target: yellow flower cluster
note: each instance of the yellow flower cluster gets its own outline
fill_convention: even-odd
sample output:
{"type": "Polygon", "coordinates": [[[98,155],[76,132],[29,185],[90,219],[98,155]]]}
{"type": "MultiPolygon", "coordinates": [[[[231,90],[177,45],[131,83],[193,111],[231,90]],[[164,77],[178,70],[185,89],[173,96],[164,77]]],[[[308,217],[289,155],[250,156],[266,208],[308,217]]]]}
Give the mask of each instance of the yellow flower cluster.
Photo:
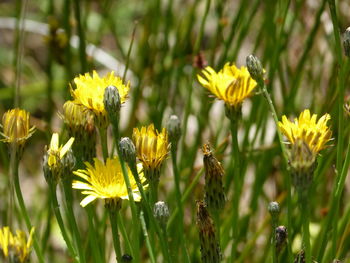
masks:
{"type": "Polygon", "coordinates": [[[197,75],[198,80],[201,85],[207,89],[220,100],[222,100],[228,105],[232,107],[237,107],[242,103],[244,99],[250,96],[253,90],[257,85],[256,81],[252,79],[246,67],[243,66],[239,69],[234,65],[227,63],[219,72],[215,72],[215,70],[209,66],[202,70],[203,77],[199,75],[197,75]]]}
{"type": "Polygon", "coordinates": [[[58,133],[54,133],[52,136],[49,149],[47,150],[48,156],[48,161],[47,161],[50,168],[56,167],[60,161],[66,154],[71,148],[74,141],[73,137],[69,139],[67,143],[63,146],[64,145],[59,145],[59,137],[58,133]]]}
{"type": "Polygon", "coordinates": [[[34,228],[31,229],[28,240],[26,237],[26,235],[23,231],[19,230],[16,231],[16,235],[12,234],[9,228],[7,226],[0,229],[0,246],[2,250],[4,257],[8,258],[12,255],[14,255],[16,262],[23,263],[28,261],[33,241],[34,228]]]}
{"type": "Polygon", "coordinates": [[[317,153],[326,147],[327,142],[331,140],[332,133],[330,129],[327,125],[327,123],[330,119],[330,114],[323,115],[317,122],[317,115],[313,114],[311,117],[310,111],[307,109],[300,114],[299,118],[295,118],[293,122],[288,120],[286,116],[282,116],[282,122],[279,122],[279,127],[282,132],[287,138],[290,143],[294,144],[298,140],[304,141],[308,146],[313,153],[317,153]]]}
{"type": "MultiPolygon", "coordinates": [[[[93,201],[98,198],[102,199],[111,200],[128,199],[128,194],[119,158],[115,157],[112,159],[108,158],[105,164],[101,161],[95,158],[94,161],[94,166],[87,162],[85,164],[87,168],[85,170],[79,169],[73,173],[78,176],[80,180],[73,181],[73,188],[83,190],[81,194],[88,195],[79,203],[84,207],[93,201]]],[[[136,182],[130,170],[128,168],[128,175],[134,200],[138,202],[141,198],[136,182]]],[[[146,182],[142,172],[142,165],[138,164],[138,170],[141,182],[146,182]]]]}

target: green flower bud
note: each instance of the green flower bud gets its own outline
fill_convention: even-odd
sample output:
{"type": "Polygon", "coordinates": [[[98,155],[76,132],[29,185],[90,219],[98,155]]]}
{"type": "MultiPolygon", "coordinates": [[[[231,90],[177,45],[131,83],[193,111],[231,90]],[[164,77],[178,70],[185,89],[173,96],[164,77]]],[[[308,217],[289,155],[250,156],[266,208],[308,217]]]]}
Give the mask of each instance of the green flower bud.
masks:
{"type": "Polygon", "coordinates": [[[256,56],[252,55],[248,55],[246,59],[246,64],[249,72],[252,78],[258,82],[263,80],[264,70],[259,59],[256,56]]]}
{"type": "Polygon", "coordinates": [[[155,217],[158,221],[162,227],[165,227],[167,223],[169,216],[169,211],[168,207],[165,202],[161,201],[157,201],[159,202],[155,203],[153,212],[155,217]]]}
{"type": "Polygon", "coordinates": [[[121,157],[124,161],[130,165],[136,163],[136,151],[135,146],[131,139],[127,137],[122,137],[119,143],[119,148],[121,153],[121,157]]]}
{"type": "Polygon", "coordinates": [[[103,100],[105,108],[112,123],[112,125],[117,125],[119,121],[119,118],[121,106],[121,100],[118,89],[114,86],[109,86],[105,89],[104,96],[104,100],[103,100]]]}
{"type": "Polygon", "coordinates": [[[271,216],[271,217],[275,218],[278,217],[278,216],[280,212],[280,208],[278,202],[274,201],[275,202],[270,202],[268,206],[268,211],[270,212],[271,216]]]}
{"type": "Polygon", "coordinates": [[[181,136],[181,126],[179,118],[175,115],[171,115],[167,123],[166,129],[167,129],[170,142],[173,144],[177,144],[181,136]]]}

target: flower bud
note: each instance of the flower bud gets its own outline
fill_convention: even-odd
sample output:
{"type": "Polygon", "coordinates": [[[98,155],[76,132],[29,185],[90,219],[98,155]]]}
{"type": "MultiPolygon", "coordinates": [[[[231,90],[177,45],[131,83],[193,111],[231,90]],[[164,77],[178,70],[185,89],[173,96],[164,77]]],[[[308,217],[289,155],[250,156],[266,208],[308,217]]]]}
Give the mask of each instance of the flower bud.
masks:
{"type": "Polygon", "coordinates": [[[153,211],[155,217],[158,221],[162,227],[165,227],[167,223],[169,216],[169,211],[168,207],[165,202],[161,201],[159,201],[155,203],[153,211]]]}
{"type": "Polygon", "coordinates": [[[249,55],[246,59],[246,64],[249,72],[252,78],[258,82],[262,80],[263,80],[264,71],[260,61],[257,57],[253,55],[249,55]]]}
{"type": "Polygon", "coordinates": [[[302,250],[296,255],[294,262],[295,263],[304,263],[306,262],[305,257],[305,252],[306,251],[302,250]]]}
{"type": "Polygon", "coordinates": [[[118,125],[120,112],[121,106],[121,101],[118,89],[114,86],[111,85],[106,88],[104,94],[104,100],[103,100],[105,108],[112,123],[112,125],[118,125]]]}
{"type": "Polygon", "coordinates": [[[132,262],[133,259],[131,255],[127,254],[124,254],[121,259],[121,260],[123,263],[132,262]]]}
{"type": "Polygon", "coordinates": [[[348,27],[344,33],[343,36],[343,44],[345,55],[348,57],[350,57],[350,27],[348,27]]]}
{"type": "Polygon", "coordinates": [[[280,212],[280,207],[278,203],[279,202],[274,201],[272,202],[270,202],[268,206],[268,210],[271,215],[272,218],[277,218],[280,212]]]}
{"type": "Polygon", "coordinates": [[[171,115],[167,123],[167,127],[166,128],[168,132],[169,139],[172,144],[172,145],[177,144],[181,136],[181,126],[179,118],[175,115],[171,115]]]}
{"type": "Polygon", "coordinates": [[[135,164],[136,162],[136,151],[135,146],[131,139],[127,137],[122,137],[119,143],[119,148],[121,153],[121,157],[124,161],[130,165],[135,164]]]}
{"type": "Polygon", "coordinates": [[[197,224],[199,231],[199,236],[201,247],[201,258],[203,263],[217,263],[221,261],[221,250],[218,242],[216,236],[215,227],[212,218],[211,218],[204,202],[198,200],[197,205],[197,224]]]}

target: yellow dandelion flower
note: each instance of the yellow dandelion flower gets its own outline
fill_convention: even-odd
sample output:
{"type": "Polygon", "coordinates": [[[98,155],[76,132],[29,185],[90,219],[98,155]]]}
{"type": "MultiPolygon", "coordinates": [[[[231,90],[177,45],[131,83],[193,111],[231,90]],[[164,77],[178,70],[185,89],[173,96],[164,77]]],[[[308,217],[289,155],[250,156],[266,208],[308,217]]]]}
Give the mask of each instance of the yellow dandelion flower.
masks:
{"type": "MultiPolygon", "coordinates": [[[[96,158],[94,160],[94,166],[87,162],[84,164],[88,167],[83,171],[82,169],[72,172],[84,181],[78,180],[73,181],[72,188],[83,190],[81,194],[88,195],[81,201],[80,205],[84,207],[97,198],[104,199],[106,201],[110,201],[124,199],[128,199],[128,194],[122,171],[121,165],[118,157],[114,157],[113,159],[108,158],[105,164],[96,158]]],[[[137,202],[141,200],[141,196],[138,189],[137,184],[129,168],[128,170],[128,174],[134,199],[137,202]]],[[[141,183],[146,182],[142,172],[142,166],[140,163],[137,168],[139,172],[141,183]]]]}
{"type": "Polygon", "coordinates": [[[35,130],[35,127],[30,127],[29,118],[30,120],[30,114],[24,110],[18,109],[20,108],[16,108],[8,111],[4,114],[2,120],[3,132],[1,133],[4,138],[1,141],[9,143],[15,143],[19,145],[23,145],[28,138],[31,137],[35,130]]]}
{"type": "Polygon", "coordinates": [[[23,263],[28,261],[33,241],[33,237],[35,229],[33,227],[30,232],[28,240],[27,241],[26,235],[23,231],[19,230],[16,231],[16,235],[13,235],[8,227],[4,227],[0,229],[0,246],[3,252],[4,257],[7,258],[11,255],[15,255],[14,256],[17,262],[23,263]]]}
{"type": "Polygon", "coordinates": [[[133,140],[135,144],[138,159],[142,162],[145,169],[150,169],[155,170],[159,169],[162,163],[167,156],[169,151],[170,146],[168,138],[168,134],[165,128],[163,128],[161,134],[155,129],[153,123],[147,127],[142,127],[141,130],[134,128],[133,133],[133,140]]]}
{"type": "Polygon", "coordinates": [[[240,106],[244,99],[250,96],[253,90],[257,85],[256,81],[252,79],[246,67],[242,66],[239,70],[235,65],[230,65],[228,62],[218,73],[214,71],[214,69],[208,66],[201,72],[204,77],[197,75],[198,80],[201,85],[207,89],[220,100],[222,100],[228,105],[232,107],[236,107],[240,106]]]}
{"type": "Polygon", "coordinates": [[[327,123],[331,118],[329,114],[323,115],[317,122],[317,115],[313,114],[311,117],[310,111],[307,109],[300,114],[299,119],[295,118],[293,123],[284,116],[282,118],[282,122],[279,122],[278,124],[281,131],[287,138],[290,143],[295,144],[297,140],[301,140],[305,142],[313,153],[317,153],[326,147],[326,143],[331,140],[332,133],[330,129],[327,125],[327,123]]]}
{"type": "Polygon", "coordinates": [[[125,102],[129,91],[129,81],[125,86],[123,83],[121,77],[115,76],[113,71],[101,78],[96,71],[93,71],[92,76],[88,73],[75,78],[74,81],[76,88],[71,90],[71,93],[74,99],[74,102],[80,105],[82,105],[91,110],[98,115],[105,115],[106,111],[103,103],[105,89],[109,86],[115,86],[118,90],[122,104],[125,102]]]}
{"type": "Polygon", "coordinates": [[[58,133],[54,133],[52,136],[49,149],[47,150],[48,156],[47,162],[49,167],[53,168],[58,166],[60,161],[67,153],[71,148],[74,141],[73,137],[69,139],[67,143],[63,146],[64,145],[59,145],[59,137],[58,133]]]}

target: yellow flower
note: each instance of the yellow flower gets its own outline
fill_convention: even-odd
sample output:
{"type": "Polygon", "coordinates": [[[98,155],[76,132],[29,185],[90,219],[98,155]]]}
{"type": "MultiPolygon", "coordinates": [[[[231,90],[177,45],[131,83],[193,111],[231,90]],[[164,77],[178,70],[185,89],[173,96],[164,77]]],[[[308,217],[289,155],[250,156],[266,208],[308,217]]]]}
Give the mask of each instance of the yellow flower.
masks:
{"type": "Polygon", "coordinates": [[[47,163],[50,168],[50,169],[58,166],[60,161],[67,153],[71,148],[74,141],[73,137],[69,139],[67,143],[63,146],[64,145],[59,145],[59,137],[58,133],[54,133],[52,136],[49,149],[47,150],[48,156],[47,163]]]}
{"type": "Polygon", "coordinates": [[[26,235],[23,231],[19,230],[16,231],[16,235],[13,235],[8,227],[4,227],[0,229],[0,246],[3,252],[4,257],[7,258],[11,255],[15,255],[14,256],[17,262],[23,263],[28,261],[33,241],[34,228],[31,229],[30,234],[27,241],[26,235]]]}
{"type": "Polygon", "coordinates": [[[83,106],[79,105],[72,101],[66,101],[63,106],[63,114],[60,114],[60,116],[68,126],[69,128],[74,129],[83,129],[88,125],[93,126],[93,114],[89,111],[83,106]]]}
{"type": "Polygon", "coordinates": [[[115,76],[113,71],[101,78],[96,71],[93,71],[92,78],[89,73],[85,73],[85,75],[81,75],[73,79],[77,89],[72,89],[71,93],[74,99],[74,102],[80,105],[83,105],[97,114],[105,115],[106,113],[103,100],[104,98],[104,93],[106,88],[111,85],[116,87],[118,89],[121,101],[121,104],[125,102],[128,94],[129,88],[129,82],[126,86],[122,82],[122,78],[115,76]]]}
{"type": "Polygon", "coordinates": [[[293,123],[284,116],[282,118],[282,122],[278,123],[280,129],[282,133],[286,136],[290,143],[294,144],[297,140],[301,140],[305,142],[313,153],[317,153],[326,147],[326,143],[331,140],[332,133],[330,129],[327,125],[327,123],[330,119],[330,114],[323,115],[317,122],[317,115],[313,114],[311,117],[310,111],[307,109],[300,114],[299,119],[295,118],[293,123]]]}
{"type": "Polygon", "coordinates": [[[135,144],[138,159],[142,162],[145,169],[159,169],[164,159],[166,158],[169,151],[170,145],[168,140],[168,136],[167,132],[165,128],[163,128],[161,134],[155,129],[153,123],[147,127],[142,127],[141,130],[134,128],[133,133],[133,140],[135,144]]]}
{"type": "Polygon", "coordinates": [[[256,81],[252,79],[246,67],[242,66],[239,70],[235,65],[230,65],[228,62],[218,73],[214,71],[215,70],[208,66],[202,71],[203,76],[197,75],[198,80],[201,85],[207,89],[220,100],[223,100],[226,104],[230,106],[235,107],[239,106],[243,101],[243,100],[251,95],[252,91],[257,85],[256,81]]]}
{"type": "Polygon", "coordinates": [[[35,130],[35,127],[30,127],[29,121],[30,117],[30,114],[24,110],[18,109],[20,108],[16,108],[8,111],[4,114],[2,119],[3,133],[1,133],[4,139],[0,140],[9,143],[16,143],[19,145],[23,145],[28,138],[31,137],[35,130]]]}
{"type": "MultiPolygon", "coordinates": [[[[72,188],[83,190],[81,194],[88,195],[81,201],[80,205],[84,207],[97,198],[104,199],[110,201],[124,199],[128,199],[128,194],[122,171],[121,165],[118,157],[114,157],[113,159],[107,158],[106,164],[94,157],[94,166],[87,162],[84,163],[87,167],[84,171],[82,169],[72,172],[84,181],[73,181],[72,188]]],[[[133,195],[135,201],[140,201],[141,197],[135,180],[129,168],[128,170],[128,174],[133,195]]],[[[138,164],[138,170],[140,175],[140,179],[142,183],[145,181],[142,171],[142,165],[138,164]]]]}

